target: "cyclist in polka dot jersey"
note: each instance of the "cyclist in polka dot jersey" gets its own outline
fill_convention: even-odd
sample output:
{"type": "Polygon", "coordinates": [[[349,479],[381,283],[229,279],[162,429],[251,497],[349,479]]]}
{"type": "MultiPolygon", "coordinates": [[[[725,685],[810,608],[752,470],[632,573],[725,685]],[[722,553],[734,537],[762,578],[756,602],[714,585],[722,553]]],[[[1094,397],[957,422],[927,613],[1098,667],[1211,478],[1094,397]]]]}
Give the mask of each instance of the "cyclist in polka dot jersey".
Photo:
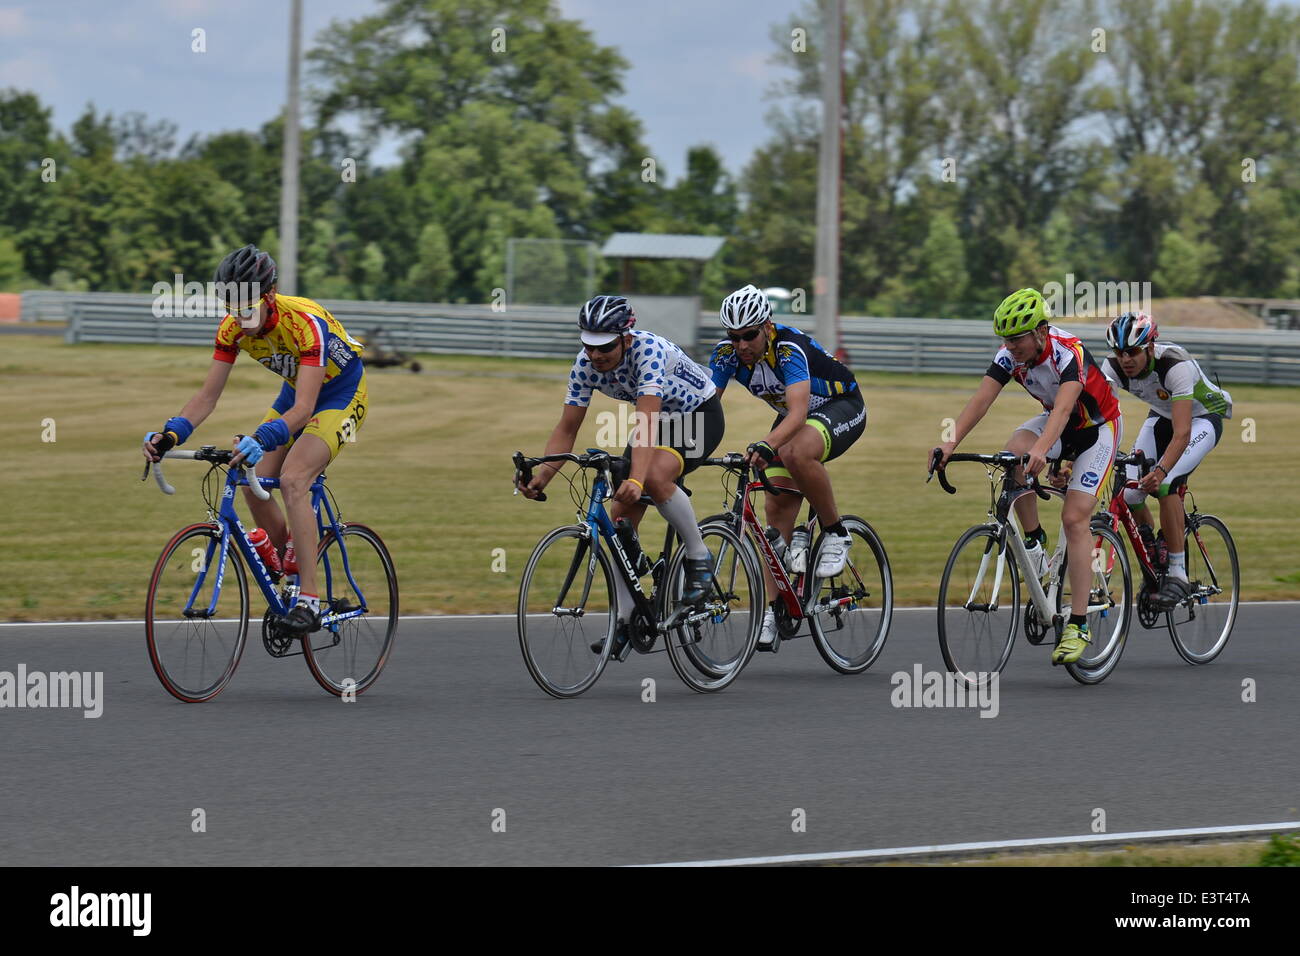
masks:
{"type": "MultiPolygon", "coordinates": [[[[622,455],[628,462],[625,476],[616,473],[611,518],[625,517],[637,527],[645,510],[645,494],[677,532],[687,552],[685,563],[687,579],[682,598],[690,604],[707,594],[713,563],[701,537],[690,499],[676,483],[718,448],[725,426],[721,400],[708,370],[692,360],[674,343],[651,332],[633,330],[636,316],[626,298],[619,296],[596,296],[580,309],[579,318],[583,348],[576,357],[571,370],[562,414],[545,448],[545,456],[571,452],[594,392],[636,405],[636,428],[622,455]]],[[[634,603],[621,578],[617,577],[619,626],[614,654],[618,658],[626,637],[625,621],[634,603]]],[[[558,471],[559,465],[542,464],[521,493],[535,500],[558,471]]]]}

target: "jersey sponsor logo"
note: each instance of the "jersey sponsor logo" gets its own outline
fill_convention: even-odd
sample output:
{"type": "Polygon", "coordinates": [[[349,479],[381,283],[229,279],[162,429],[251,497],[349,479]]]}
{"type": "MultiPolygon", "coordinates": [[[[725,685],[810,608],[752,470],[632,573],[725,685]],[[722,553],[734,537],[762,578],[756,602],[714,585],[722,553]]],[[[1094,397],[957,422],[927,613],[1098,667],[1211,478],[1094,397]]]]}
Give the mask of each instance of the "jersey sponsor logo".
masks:
{"type": "Polygon", "coordinates": [[[274,353],[268,356],[259,357],[258,361],[281,377],[291,380],[296,379],[298,368],[298,360],[295,355],[284,353],[274,353]]]}
{"type": "Polygon", "coordinates": [[[1093,471],[1088,471],[1083,474],[1080,480],[1082,485],[1087,488],[1095,487],[1098,483],[1100,478],[1099,474],[1093,471]]]}
{"type": "Polygon", "coordinates": [[[1014,364],[1012,358],[1008,355],[999,355],[996,360],[998,365],[999,365],[1008,371],[1012,370],[1014,364]]]}
{"type": "Polygon", "coordinates": [[[697,374],[694,371],[693,363],[688,359],[684,359],[679,362],[674,370],[674,375],[683,380],[695,388],[702,389],[705,387],[705,381],[697,374]]]}
{"type": "Polygon", "coordinates": [[[855,427],[862,422],[865,416],[865,407],[859,414],[852,419],[834,426],[833,433],[837,437],[855,427]]]}
{"type": "Polygon", "coordinates": [[[354,356],[351,350],[339,338],[335,338],[330,342],[329,349],[329,355],[340,370],[344,369],[354,356]]]}

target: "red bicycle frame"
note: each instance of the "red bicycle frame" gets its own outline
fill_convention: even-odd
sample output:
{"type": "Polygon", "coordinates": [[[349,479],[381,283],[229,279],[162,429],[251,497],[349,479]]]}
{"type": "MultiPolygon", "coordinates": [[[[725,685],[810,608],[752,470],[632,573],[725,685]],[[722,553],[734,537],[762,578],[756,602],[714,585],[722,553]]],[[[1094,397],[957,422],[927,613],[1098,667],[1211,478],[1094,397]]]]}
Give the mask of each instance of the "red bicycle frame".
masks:
{"type": "MultiPolygon", "coordinates": [[[[759,523],[752,505],[751,496],[754,492],[764,490],[761,481],[752,481],[747,484],[744,495],[742,516],[743,530],[750,534],[764,559],[782,602],[791,618],[796,620],[804,618],[803,608],[798,593],[804,582],[807,571],[798,573],[792,583],[781,560],[768,539],[762,524],[759,523]]],[[[781,492],[803,496],[798,490],[782,487],[781,492]]],[[[805,526],[811,525],[815,518],[811,512],[805,526]]],[[[809,551],[813,541],[809,531],[809,551]]]]}

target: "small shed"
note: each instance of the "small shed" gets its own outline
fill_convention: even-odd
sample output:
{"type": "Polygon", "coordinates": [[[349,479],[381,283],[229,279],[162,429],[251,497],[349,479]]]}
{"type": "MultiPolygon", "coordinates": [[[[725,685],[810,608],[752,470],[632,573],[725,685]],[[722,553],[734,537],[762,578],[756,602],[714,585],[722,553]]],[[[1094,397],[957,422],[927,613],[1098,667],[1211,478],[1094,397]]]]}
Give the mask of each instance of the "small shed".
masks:
{"type": "Polygon", "coordinates": [[[600,251],[603,258],[621,258],[620,291],[626,294],[633,292],[634,262],[639,259],[682,259],[696,262],[695,283],[697,288],[704,263],[713,258],[725,242],[725,237],[683,234],[620,233],[610,236],[600,251]]]}

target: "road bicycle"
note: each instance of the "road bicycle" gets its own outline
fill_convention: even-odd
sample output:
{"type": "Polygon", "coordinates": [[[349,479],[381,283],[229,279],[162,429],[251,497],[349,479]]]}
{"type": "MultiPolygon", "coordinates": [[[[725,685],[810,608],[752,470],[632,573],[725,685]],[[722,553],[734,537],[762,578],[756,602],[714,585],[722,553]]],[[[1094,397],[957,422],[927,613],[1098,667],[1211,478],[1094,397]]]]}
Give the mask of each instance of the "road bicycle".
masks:
{"type": "MultiPolygon", "coordinates": [[[[197,450],[165,452],[163,458],[201,461],[210,465],[201,489],[208,509],[207,520],[180,528],[163,549],[151,574],[145,612],[146,637],[152,666],[166,690],[180,700],[193,703],[213,700],[230,682],[246,645],[250,610],[247,565],[268,606],[262,620],[262,642],[269,655],[280,658],[302,655],[318,684],[337,697],[357,695],[372,687],[391,655],[398,625],[398,582],[391,555],[377,533],[365,525],[344,522],[321,473],[310,487],[317,524],[317,579],[321,592],[321,630],[304,636],[287,631],[283,621],[299,591],[298,574],[282,575],[268,569],[250,542],[234,506],[237,487],[247,486],[264,501],[280,479],[260,477],[250,483],[243,465],[231,466],[234,451],[205,446],[197,450]],[[225,480],[219,503],[214,498],[222,473],[225,480]],[[235,587],[227,586],[227,574],[232,573],[235,587]]],[[[164,476],[161,461],[151,467],[160,489],[168,495],[176,493],[164,476]]],[[[299,560],[307,559],[308,549],[299,550],[299,560]]]]}
{"type": "Polygon", "coordinates": [[[828,665],[841,674],[862,674],[877,660],[887,640],[893,611],[892,575],[886,551],[877,533],[862,517],[842,515],[841,522],[854,541],[841,574],[822,579],[814,573],[823,543],[825,534],[814,537],[817,528],[815,511],[810,505],[806,520],[796,526],[812,544],[798,569],[789,569],[756,516],[750,496],[758,491],[804,497],[798,490],[771,485],[762,470],[751,470],[742,454],[705,459],[701,466],[721,467],[736,480],[734,493],[723,483],[731,502],[730,511],[710,516],[700,523],[702,528],[724,527],[742,538],[754,564],[768,568],[778,593],[774,606],[778,634],[771,649],[776,652],[781,642],[799,636],[803,621],[807,619],[817,650],[828,665]]]}
{"type": "MultiPolygon", "coordinates": [[[[1022,576],[1030,596],[1024,607],[1024,632],[1029,644],[1041,645],[1049,635],[1059,642],[1072,605],[1063,525],[1059,530],[1054,550],[1042,570],[1033,569],[1012,504],[1023,495],[1036,494],[1044,500],[1064,499],[1064,490],[1039,484],[1034,476],[1021,485],[1014,474],[1029,458],[1002,451],[997,454],[953,454],[947,462],[979,462],[987,468],[991,494],[987,522],[971,527],[957,539],[943,571],[938,606],[938,630],[941,650],[947,668],[967,684],[980,685],[1004,669],[1011,654],[1020,620],[1020,586],[1022,576]],[[1001,470],[1001,495],[997,492],[1001,470]]],[[[1125,646],[1133,607],[1131,573],[1127,554],[1108,514],[1093,515],[1090,526],[1094,539],[1090,565],[1092,574],[1086,612],[1091,642],[1077,662],[1064,665],[1071,676],[1082,684],[1097,684],[1113,673],[1125,646]]],[[[937,465],[941,457],[936,449],[929,472],[950,495],[957,491],[937,465]]]]}
{"type": "Polygon", "coordinates": [[[516,484],[530,482],[533,468],[552,461],[577,463],[582,482],[568,478],[579,523],[556,528],[544,535],[530,556],[522,575],[517,610],[518,637],[527,670],[541,689],[557,698],[577,697],[596,682],[614,652],[619,609],[614,575],[622,576],[635,605],[626,611],[628,640],[618,651],[620,661],[633,651],[653,653],[660,635],[675,672],[688,687],[699,692],[719,691],[733,682],[753,654],[759,633],[756,615],[761,613],[762,578],[738,539],[728,528],[701,530],[715,566],[711,590],[698,605],[683,604],[685,550],[674,546],[677,537],[669,524],[661,554],[650,563],[628,528],[628,539],[618,533],[605,508],[625,459],[591,448],[584,455],[560,454],[528,459],[517,451],[513,457],[516,484]],[[641,577],[648,573],[653,583],[648,594],[642,587],[641,577]]]}
{"type": "Polygon", "coordinates": [[[1143,577],[1137,603],[1138,617],[1144,628],[1153,630],[1163,618],[1176,652],[1190,664],[1210,663],[1222,652],[1231,634],[1238,609],[1240,572],[1235,544],[1222,518],[1199,512],[1193,495],[1191,512],[1186,511],[1187,484],[1182,482],[1176,492],[1184,509],[1186,570],[1191,592],[1175,606],[1166,610],[1153,601],[1165,581],[1166,567],[1152,554],[1141,536],[1137,522],[1124,497],[1124,488],[1137,488],[1137,481],[1128,479],[1126,466],[1137,466],[1140,479],[1156,464],[1137,449],[1132,455],[1116,457],[1110,500],[1106,510],[1117,533],[1122,526],[1126,532],[1143,577]]]}

